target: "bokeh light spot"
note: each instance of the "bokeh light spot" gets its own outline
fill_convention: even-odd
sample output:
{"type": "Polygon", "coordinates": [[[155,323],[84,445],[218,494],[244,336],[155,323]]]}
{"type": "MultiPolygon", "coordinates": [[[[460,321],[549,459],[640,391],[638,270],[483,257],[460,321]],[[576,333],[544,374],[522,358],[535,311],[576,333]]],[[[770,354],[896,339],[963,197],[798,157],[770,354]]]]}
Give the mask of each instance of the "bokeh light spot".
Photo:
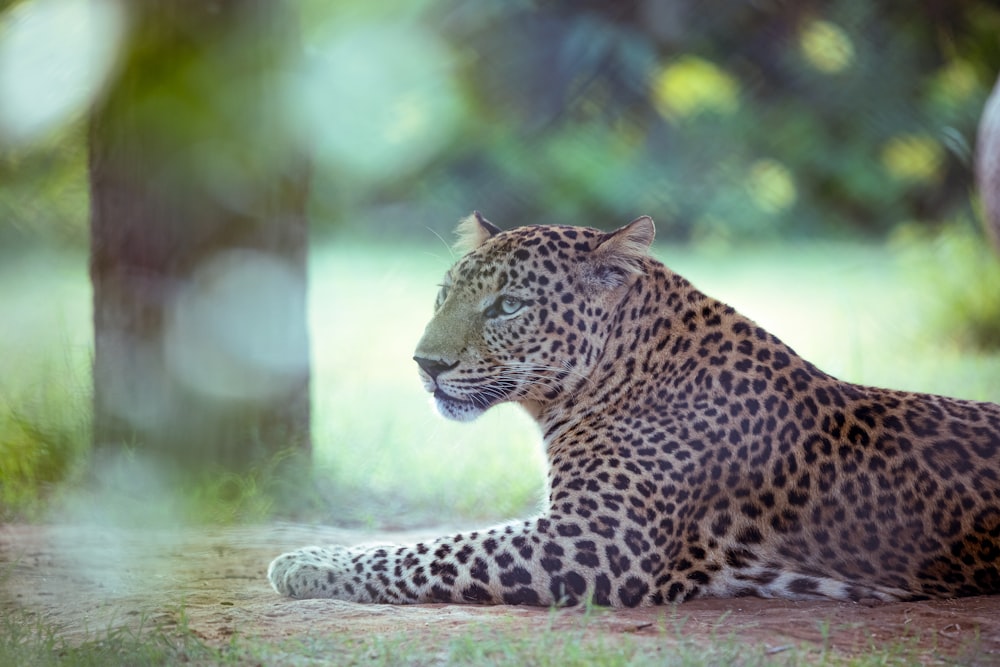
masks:
{"type": "Polygon", "coordinates": [[[696,116],[706,112],[728,114],[736,112],[739,105],[739,82],[723,69],[708,61],[694,56],[684,56],[659,70],[652,80],[653,100],[659,112],[669,120],[678,120],[696,116]]]}
{"type": "Polygon", "coordinates": [[[344,170],[353,177],[376,181],[414,170],[433,156],[449,138],[461,114],[461,98],[452,76],[453,59],[449,51],[431,34],[415,27],[378,24],[358,27],[337,33],[320,42],[318,50],[307,63],[289,98],[289,112],[302,140],[324,165],[344,170]]]}
{"type": "Polygon", "coordinates": [[[112,0],[36,0],[15,7],[0,19],[0,111],[0,138],[10,144],[30,141],[70,121],[83,112],[105,84],[114,68],[125,27],[124,15],[120,4],[112,0]]]}
{"type": "Polygon", "coordinates": [[[974,96],[980,93],[981,87],[975,66],[967,60],[953,59],[935,73],[929,82],[929,95],[934,102],[945,108],[957,108],[974,96]]]}
{"type": "Polygon", "coordinates": [[[824,73],[833,74],[839,73],[851,66],[855,57],[855,51],[852,41],[849,36],[842,28],[831,22],[823,20],[811,20],[803,26],[800,33],[800,47],[805,60],[815,68],[824,73]]]}
{"type": "Polygon", "coordinates": [[[278,257],[256,251],[234,250],[217,254],[202,264],[174,298],[164,339],[165,355],[170,371],[189,386],[205,394],[224,399],[263,400],[280,395],[296,385],[309,369],[308,343],[297,324],[305,317],[304,286],[294,267],[278,257]]]}
{"type": "Polygon", "coordinates": [[[937,179],[940,174],[944,157],[943,146],[931,136],[908,134],[894,137],[884,144],[881,154],[881,160],[884,168],[895,178],[902,181],[914,183],[923,183],[937,179]]]}
{"type": "Polygon", "coordinates": [[[793,205],[797,198],[797,191],[792,174],[782,163],[772,159],[761,159],[753,163],[750,167],[746,185],[751,198],[760,209],[768,213],[780,213],[793,205]]]}

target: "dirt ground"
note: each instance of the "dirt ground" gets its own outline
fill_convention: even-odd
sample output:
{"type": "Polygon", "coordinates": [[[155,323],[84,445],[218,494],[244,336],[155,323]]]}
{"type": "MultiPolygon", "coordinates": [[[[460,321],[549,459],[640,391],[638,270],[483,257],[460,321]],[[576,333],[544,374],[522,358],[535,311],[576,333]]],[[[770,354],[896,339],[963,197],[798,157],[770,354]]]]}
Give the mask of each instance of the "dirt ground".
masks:
{"type": "MultiPolygon", "coordinates": [[[[361,605],[331,600],[288,600],[275,594],[264,579],[267,565],[276,554],[306,544],[415,541],[450,531],[373,533],[288,524],[275,524],[252,527],[128,530],[60,525],[44,526],[0,525],[0,608],[20,607],[56,626],[68,637],[81,639],[115,626],[154,622],[176,623],[180,608],[186,612],[189,629],[209,643],[224,644],[235,634],[269,641],[333,633],[361,638],[411,636],[416,641],[445,641],[474,629],[528,632],[540,628],[580,627],[581,610],[556,611],[519,607],[483,607],[460,605],[361,605]]],[[[587,618],[587,632],[616,636],[663,638],[665,624],[676,637],[710,640],[731,636],[778,653],[794,645],[822,645],[846,655],[908,640],[936,662],[950,659],[962,664],[1000,664],[1000,596],[955,600],[870,606],[832,602],[797,602],[751,599],[691,601],[675,607],[608,611],[587,618]]]]}

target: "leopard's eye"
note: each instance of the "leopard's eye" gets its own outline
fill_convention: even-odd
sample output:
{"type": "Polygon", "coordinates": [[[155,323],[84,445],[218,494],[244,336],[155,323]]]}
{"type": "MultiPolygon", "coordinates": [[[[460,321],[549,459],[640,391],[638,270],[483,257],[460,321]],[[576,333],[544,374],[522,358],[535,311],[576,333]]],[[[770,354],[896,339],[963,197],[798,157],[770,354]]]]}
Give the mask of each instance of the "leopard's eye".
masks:
{"type": "Polygon", "coordinates": [[[512,314],[518,311],[523,305],[521,300],[515,297],[505,296],[500,299],[499,302],[500,310],[505,314],[512,314]]]}
{"type": "Polygon", "coordinates": [[[436,298],[436,306],[440,306],[446,299],[448,295],[450,286],[446,284],[439,285],[440,290],[436,298]]]}
{"type": "Polygon", "coordinates": [[[524,302],[519,298],[507,295],[504,295],[497,298],[495,302],[486,309],[485,314],[487,318],[494,318],[506,315],[512,315],[519,311],[524,306],[524,302]]]}

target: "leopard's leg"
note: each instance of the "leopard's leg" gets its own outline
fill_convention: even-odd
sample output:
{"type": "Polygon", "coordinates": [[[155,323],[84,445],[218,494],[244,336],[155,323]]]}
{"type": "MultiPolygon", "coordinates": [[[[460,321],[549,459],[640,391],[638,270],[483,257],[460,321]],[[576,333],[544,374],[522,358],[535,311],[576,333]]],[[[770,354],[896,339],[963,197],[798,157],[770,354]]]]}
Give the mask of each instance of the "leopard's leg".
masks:
{"type": "Polygon", "coordinates": [[[764,598],[776,598],[796,600],[835,600],[849,602],[895,602],[919,598],[914,592],[894,587],[829,576],[822,576],[815,573],[804,574],[793,569],[781,570],[779,566],[760,566],[743,569],[729,577],[719,577],[718,583],[704,591],[706,596],[727,597],[749,593],[764,598]]]}
{"type": "Polygon", "coordinates": [[[296,598],[329,597],[361,602],[394,603],[450,602],[455,603],[555,605],[575,604],[590,599],[600,605],[633,606],[653,603],[651,583],[608,561],[610,539],[584,534],[580,526],[551,517],[514,523],[483,531],[456,535],[408,546],[350,547],[308,547],[277,557],[269,567],[268,578],[277,592],[296,598]]]}

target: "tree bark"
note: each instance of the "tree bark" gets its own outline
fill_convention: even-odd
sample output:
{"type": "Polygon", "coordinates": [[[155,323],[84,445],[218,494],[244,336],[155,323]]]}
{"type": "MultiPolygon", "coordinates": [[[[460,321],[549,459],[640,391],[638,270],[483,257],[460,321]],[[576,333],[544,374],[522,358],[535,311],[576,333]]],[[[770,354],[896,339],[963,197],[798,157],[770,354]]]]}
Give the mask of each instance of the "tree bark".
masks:
{"type": "Polygon", "coordinates": [[[141,0],[130,3],[132,36],[117,80],[94,110],[90,127],[91,249],[95,343],[94,366],[94,444],[96,452],[135,448],[181,470],[214,467],[240,471],[287,448],[309,448],[309,362],[306,311],[306,196],[309,167],[292,140],[282,107],[286,101],[283,89],[299,48],[294,10],[280,0],[141,0]]]}
{"type": "Polygon", "coordinates": [[[983,223],[988,236],[997,252],[1000,253],[1000,78],[997,83],[983,111],[978,130],[975,165],[976,181],[983,210],[983,223]]]}

